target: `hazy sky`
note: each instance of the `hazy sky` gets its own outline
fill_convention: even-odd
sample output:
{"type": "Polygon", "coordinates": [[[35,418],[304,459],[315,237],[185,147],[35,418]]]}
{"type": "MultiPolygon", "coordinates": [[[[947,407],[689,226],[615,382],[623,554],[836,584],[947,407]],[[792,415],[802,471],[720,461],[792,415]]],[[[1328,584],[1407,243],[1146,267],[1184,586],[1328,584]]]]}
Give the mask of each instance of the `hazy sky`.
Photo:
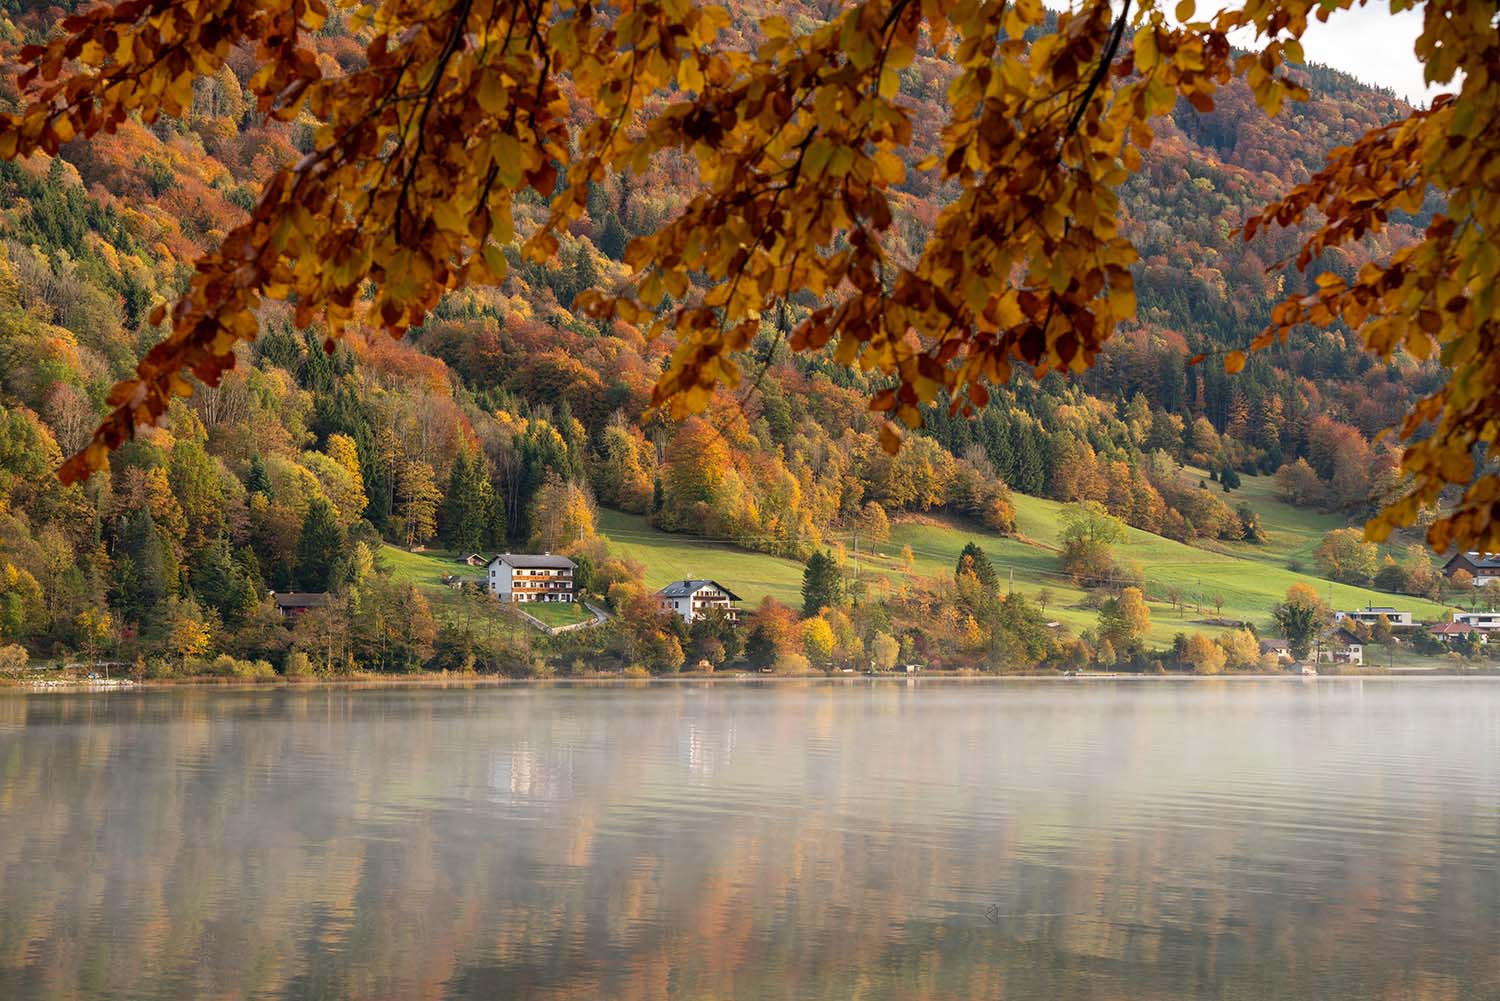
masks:
{"type": "Polygon", "coordinates": [[[1386,3],[1377,0],[1368,6],[1335,13],[1327,24],[1313,23],[1303,40],[1306,60],[1332,66],[1366,82],[1386,87],[1412,102],[1425,104],[1436,91],[1429,91],[1423,81],[1422,68],[1413,51],[1413,44],[1422,27],[1421,11],[1407,10],[1392,16],[1386,3]]]}
{"type": "MultiPolygon", "coordinates": [[[[1325,64],[1345,72],[1364,82],[1388,88],[1413,103],[1424,104],[1437,92],[1424,86],[1421,66],[1413,52],[1413,44],[1421,29],[1422,18],[1419,11],[1408,10],[1394,16],[1389,12],[1388,0],[1370,0],[1367,6],[1336,12],[1327,24],[1314,21],[1303,39],[1305,56],[1309,62],[1325,64]]],[[[1210,0],[1199,0],[1197,16],[1201,18],[1223,6],[1210,0]]],[[[1076,5],[1079,0],[1044,0],[1051,8],[1062,9],[1076,5]]],[[[1254,39],[1246,38],[1235,43],[1248,46],[1254,39]]],[[[1176,4],[1169,1],[1164,6],[1169,13],[1176,4]]]]}

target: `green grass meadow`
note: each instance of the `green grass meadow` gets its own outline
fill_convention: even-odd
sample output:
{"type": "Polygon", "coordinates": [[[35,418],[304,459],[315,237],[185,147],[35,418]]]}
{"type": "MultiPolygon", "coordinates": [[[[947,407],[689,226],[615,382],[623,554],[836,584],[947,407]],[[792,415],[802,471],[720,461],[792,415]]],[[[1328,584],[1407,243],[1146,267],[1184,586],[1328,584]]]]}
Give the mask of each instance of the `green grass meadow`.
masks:
{"type": "MultiPolygon", "coordinates": [[[[1444,619],[1448,610],[1432,602],[1329,582],[1289,566],[1313,567],[1313,554],[1325,533],[1346,524],[1337,517],[1295,508],[1278,499],[1271,477],[1245,476],[1241,487],[1225,496],[1231,506],[1245,500],[1258,512],[1269,539],[1264,545],[1212,542],[1193,547],[1132,528],[1115,555],[1142,565],[1153,619],[1151,642],[1166,646],[1177,632],[1221,630],[1202,621],[1208,617],[1250,622],[1269,635],[1272,609],[1293,583],[1308,583],[1338,610],[1385,604],[1412,611],[1420,619],[1444,619]],[[1172,588],[1181,593],[1185,607],[1176,610],[1166,599],[1172,588]]],[[[1079,632],[1096,624],[1097,613],[1083,606],[1084,593],[1057,570],[1058,535],[1064,504],[1016,493],[1018,538],[1003,538],[977,526],[940,518],[908,517],[895,520],[890,539],[872,547],[866,542],[857,554],[846,539],[846,571],[872,588],[893,587],[909,576],[901,555],[904,546],[912,549],[911,577],[951,575],[962,547],[971,540],[984,549],[1007,585],[1044,604],[1047,614],[1079,632]]],[[[800,605],[802,564],[725,544],[658,531],[644,517],[601,509],[597,526],[616,552],[644,565],[646,586],[655,589],[681,578],[714,578],[739,594],[745,607],[755,607],[767,594],[795,608],[800,605]]],[[[456,554],[437,551],[414,553],[386,544],[379,553],[397,578],[441,592],[443,577],[452,574],[480,577],[484,571],[461,564],[456,554]]],[[[551,625],[562,625],[588,617],[582,606],[538,604],[526,610],[551,625]]]]}
{"type": "Polygon", "coordinates": [[[383,544],[377,556],[391,568],[393,579],[431,588],[443,588],[443,578],[450,575],[470,576],[478,579],[486,573],[483,568],[466,566],[455,554],[439,551],[412,552],[389,544],[383,544]]]}
{"type": "Polygon", "coordinates": [[[547,625],[554,628],[590,621],[594,618],[580,602],[529,602],[514,606],[520,610],[547,625]]]}
{"type": "MultiPolygon", "coordinates": [[[[1120,559],[1139,561],[1144,570],[1153,621],[1151,642],[1166,646],[1176,632],[1221,631],[1201,621],[1208,617],[1252,622],[1265,634],[1271,633],[1271,609],[1294,583],[1308,583],[1338,610],[1385,604],[1412,611],[1419,619],[1446,619],[1447,609],[1428,601],[1330,582],[1308,573],[1290,570],[1289,563],[1313,566],[1313,553],[1326,532],[1346,525],[1340,518],[1294,508],[1277,499],[1271,478],[1246,476],[1242,487],[1226,496],[1230,504],[1247,501],[1259,512],[1269,539],[1265,545],[1212,543],[1204,547],[1186,545],[1132,528],[1115,552],[1120,559]],[[1186,606],[1177,611],[1165,599],[1172,588],[1180,591],[1186,606]],[[1222,597],[1222,611],[1215,612],[1215,599],[1222,597]]],[[[972,540],[983,548],[1003,578],[1035,601],[1045,599],[1047,614],[1078,631],[1095,625],[1097,613],[1081,605],[1085,594],[1057,570],[1058,535],[1063,503],[1015,494],[1019,538],[1003,538],[981,528],[935,518],[897,519],[890,540],[859,552],[858,573],[868,585],[884,578],[893,586],[907,575],[901,557],[903,545],[912,547],[912,575],[925,577],[951,574],[964,543],[972,540]]],[[[643,517],[601,510],[600,529],[617,551],[645,565],[647,584],[654,588],[683,577],[709,577],[729,586],[751,607],[767,594],[794,606],[800,602],[801,564],[729,546],[657,531],[643,517]]],[[[855,573],[855,552],[846,549],[846,571],[855,573]]]]}

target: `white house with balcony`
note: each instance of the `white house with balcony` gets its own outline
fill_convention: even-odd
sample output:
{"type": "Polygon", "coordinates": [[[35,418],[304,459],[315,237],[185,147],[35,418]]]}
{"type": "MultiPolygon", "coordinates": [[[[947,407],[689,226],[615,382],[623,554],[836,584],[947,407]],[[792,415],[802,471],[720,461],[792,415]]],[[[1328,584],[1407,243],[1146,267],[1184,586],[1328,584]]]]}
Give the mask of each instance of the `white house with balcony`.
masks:
{"type": "Polygon", "coordinates": [[[1491,631],[1500,629],[1500,613],[1494,612],[1455,612],[1453,616],[1453,622],[1470,626],[1473,630],[1484,631],[1491,631]]]}
{"type": "Polygon", "coordinates": [[[546,602],[571,602],[575,601],[574,580],[575,563],[570,558],[549,554],[517,554],[505,553],[494,558],[487,566],[487,588],[501,601],[519,603],[546,602]]]}
{"type": "Polygon", "coordinates": [[[1372,627],[1378,624],[1381,618],[1385,619],[1392,628],[1407,628],[1415,625],[1412,613],[1387,606],[1367,606],[1363,609],[1337,612],[1335,616],[1335,621],[1342,624],[1348,621],[1356,622],[1372,627]]]}
{"type": "Polygon", "coordinates": [[[690,624],[698,618],[715,609],[722,611],[733,621],[738,621],[738,603],[741,599],[726,587],[713,580],[688,579],[675,581],[658,591],[657,598],[663,609],[673,612],[690,624]]]}

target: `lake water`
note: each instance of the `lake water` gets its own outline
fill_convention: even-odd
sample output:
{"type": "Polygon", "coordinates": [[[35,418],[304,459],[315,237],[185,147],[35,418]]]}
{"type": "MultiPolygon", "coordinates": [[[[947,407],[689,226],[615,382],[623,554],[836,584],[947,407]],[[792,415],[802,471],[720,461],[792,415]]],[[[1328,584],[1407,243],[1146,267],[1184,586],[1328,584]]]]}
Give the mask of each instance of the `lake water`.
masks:
{"type": "Polygon", "coordinates": [[[1099,999],[1500,999],[1500,683],[1328,679],[1303,682],[876,683],[565,688],[182,691],[0,697],[0,999],[130,998],[481,999],[534,998],[1099,999]]]}

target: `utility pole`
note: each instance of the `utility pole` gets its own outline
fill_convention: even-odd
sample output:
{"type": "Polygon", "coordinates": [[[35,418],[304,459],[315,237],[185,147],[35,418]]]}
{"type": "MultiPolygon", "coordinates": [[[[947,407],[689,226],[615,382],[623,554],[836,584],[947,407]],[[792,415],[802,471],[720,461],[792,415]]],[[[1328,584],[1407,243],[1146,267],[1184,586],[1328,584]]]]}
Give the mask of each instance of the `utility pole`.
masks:
{"type": "Polygon", "coordinates": [[[858,530],[856,525],[853,531],[854,559],[854,574],[856,586],[860,579],[860,566],[858,540],[858,530]]]}
{"type": "Polygon", "coordinates": [[[1012,566],[1009,570],[1009,582],[1007,594],[1008,598],[1012,596],[1014,591],[1014,569],[1012,566]]]}

